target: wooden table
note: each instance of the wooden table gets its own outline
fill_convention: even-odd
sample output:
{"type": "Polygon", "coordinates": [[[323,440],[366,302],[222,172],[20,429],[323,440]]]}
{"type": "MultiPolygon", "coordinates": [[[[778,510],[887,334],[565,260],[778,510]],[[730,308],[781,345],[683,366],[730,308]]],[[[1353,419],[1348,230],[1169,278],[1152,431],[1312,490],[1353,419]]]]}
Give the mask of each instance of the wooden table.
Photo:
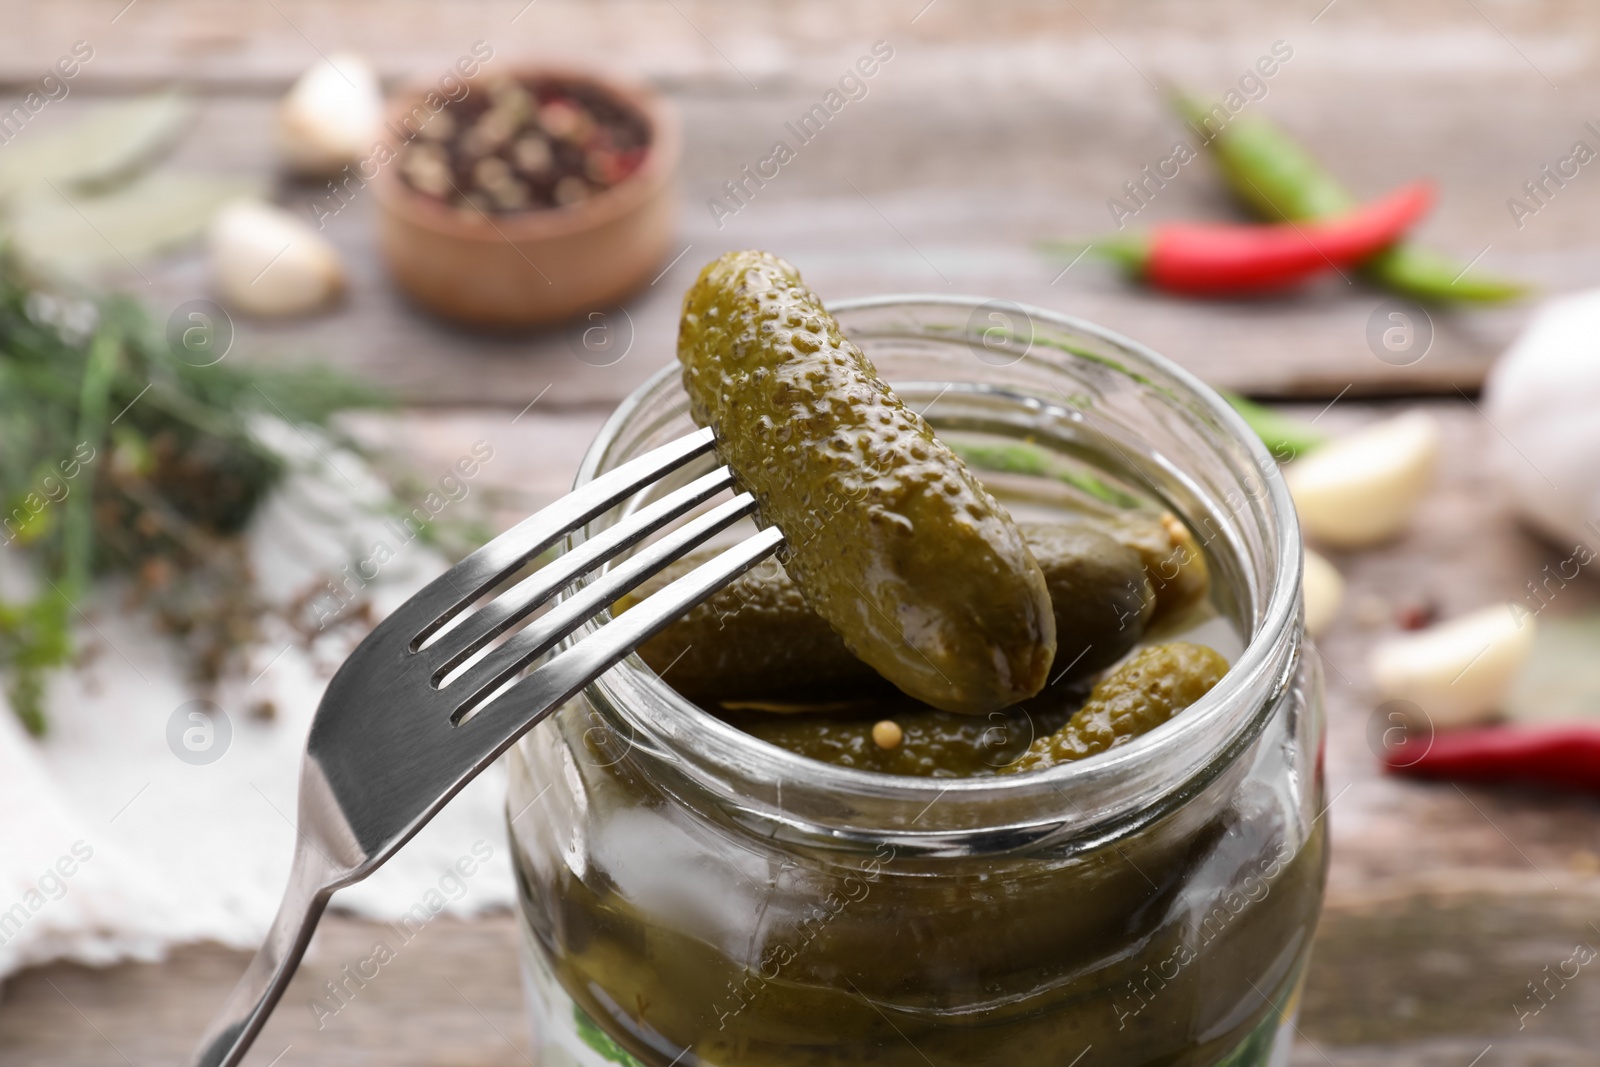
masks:
{"type": "MultiPolygon", "coordinates": [[[[481,437],[495,442],[506,518],[558,496],[606,411],[671,356],[677,300],[698,265],[728,247],[767,247],[793,260],[831,297],[902,291],[985,293],[1085,316],[1149,343],[1217,384],[1282,401],[1326,427],[1343,430],[1413,402],[1436,411],[1449,436],[1440,483],[1405,540],[1335,561],[1351,584],[1346,612],[1319,646],[1327,664],[1334,862],[1295,1065],[1593,1065],[1600,1031],[1600,980],[1579,977],[1520,1031],[1515,1009],[1541,969],[1600,937],[1600,817],[1593,801],[1413,784],[1381,777],[1365,737],[1373,696],[1364,658],[1402,601],[1434,601],[1447,615],[1513,596],[1556,554],[1517,528],[1483,465],[1494,432],[1467,402],[1527,309],[1434,314],[1435,344],[1421,362],[1396,368],[1373,355],[1365,327],[1383,295],[1337,282],[1281,302],[1189,304],[1137,293],[1088,260],[1067,270],[1032,247],[1040,236],[1097,234],[1111,225],[1105,202],[1179,136],[1150,83],[1163,78],[1220,92],[1279,39],[1295,52],[1258,103],[1333,161],[1355,190],[1372,194],[1424,172],[1438,176],[1444,196],[1425,237],[1485,269],[1517,273],[1558,291],[1600,280],[1600,176],[1581,173],[1518,229],[1505,203],[1600,118],[1600,12],[1572,3],[1430,2],[1380,8],[1360,0],[981,4],[966,0],[722,4],[708,0],[486,0],[469,8],[358,0],[335,7],[283,0],[218,7],[188,0],[72,0],[15,19],[0,47],[0,84],[21,87],[78,37],[97,49],[61,114],[98,95],[180,78],[204,93],[199,127],[180,152],[188,164],[254,172],[272,165],[267,135],[274,96],[320,50],[361,47],[394,79],[440,70],[475,39],[492,41],[499,61],[532,54],[604,61],[664,86],[686,118],[680,258],[628,305],[637,343],[621,363],[598,369],[576,359],[562,330],[522,336],[470,336],[409,309],[387,285],[373,245],[371,203],[360,196],[328,226],[351,271],[351,298],[338,312],[290,325],[239,322],[242,358],[322,360],[388,381],[410,405],[402,415],[368,424],[429,471],[481,437]],[[897,50],[872,87],[746,207],[719,229],[705,203],[878,38],[897,50]]],[[[528,1062],[511,917],[434,925],[323,1031],[304,1006],[310,990],[369,946],[370,927],[334,916],[250,1063],[495,1065],[528,1062]]],[[[244,957],[201,945],[157,965],[40,968],[9,981],[0,1008],[0,1062],[18,1065],[179,1062],[244,957]]],[[[1163,188],[1138,221],[1229,211],[1201,161],[1163,188]]],[[[205,291],[204,263],[190,256],[149,268],[145,295],[159,313],[205,291]]],[[[1600,593],[1591,579],[1557,605],[1562,613],[1595,607],[1600,593]]],[[[284,202],[304,208],[317,188],[282,183],[284,202]]]]}

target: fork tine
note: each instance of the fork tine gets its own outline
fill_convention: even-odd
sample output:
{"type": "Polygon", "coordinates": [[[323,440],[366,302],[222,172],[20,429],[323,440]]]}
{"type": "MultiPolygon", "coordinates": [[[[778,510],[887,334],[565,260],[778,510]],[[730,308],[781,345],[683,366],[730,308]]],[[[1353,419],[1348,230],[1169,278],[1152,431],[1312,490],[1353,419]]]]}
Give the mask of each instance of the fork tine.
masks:
{"type": "Polygon", "coordinates": [[[783,544],[783,534],[775,527],[766,527],[662,588],[538,668],[511,688],[484,705],[462,729],[511,730],[506,745],[529,729],[528,709],[558,706],[693,607],[772,554],[783,544]]]}
{"type": "Polygon", "coordinates": [[[461,677],[438,688],[461,694],[452,717],[457,721],[484,698],[592,616],[711,536],[755,512],[757,506],[752,495],[745,493],[674,530],[570,596],[478,662],[469,666],[461,677]]]}
{"type": "Polygon", "coordinates": [[[561,556],[437,637],[435,644],[421,650],[430,660],[432,682],[437,685],[440,678],[505,630],[545,603],[551,596],[577,578],[734,484],[730,469],[723,466],[643,508],[561,556]]]}
{"type": "Polygon", "coordinates": [[[713,432],[707,427],[652,450],[591,481],[477,549],[414,596],[405,607],[408,616],[426,620],[408,644],[412,651],[484,592],[574,530],[638,490],[714,448],[713,432]]]}

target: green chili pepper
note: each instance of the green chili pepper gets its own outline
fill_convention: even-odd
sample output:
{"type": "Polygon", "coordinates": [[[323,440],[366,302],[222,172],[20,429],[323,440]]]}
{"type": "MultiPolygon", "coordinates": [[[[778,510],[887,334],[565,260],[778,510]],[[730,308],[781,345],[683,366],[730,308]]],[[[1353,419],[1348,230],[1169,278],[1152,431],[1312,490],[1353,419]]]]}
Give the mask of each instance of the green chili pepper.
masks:
{"type": "MultiPolygon", "coordinates": [[[[1219,128],[1207,122],[1213,115],[1197,98],[1175,93],[1172,102],[1179,115],[1195,129],[1218,163],[1225,179],[1237,197],[1256,213],[1268,219],[1298,221],[1348,213],[1357,203],[1351,192],[1280,128],[1258,113],[1234,117],[1219,128]]],[[[1363,263],[1363,274],[1376,284],[1417,300],[1477,303],[1505,301],[1525,295],[1529,287],[1518,281],[1467,272],[1470,265],[1402,241],[1363,263]]]]}
{"type": "Polygon", "coordinates": [[[1286,462],[1312,451],[1326,442],[1327,437],[1308,423],[1253,402],[1244,397],[1226,390],[1218,390],[1264,443],[1275,459],[1286,462]]]}
{"type": "Polygon", "coordinates": [[[1361,270],[1373,281],[1395,292],[1418,300],[1446,302],[1491,303],[1517,299],[1527,294],[1531,287],[1526,283],[1501,277],[1467,272],[1467,264],[1441,253],[1409,243],[1400,243],[1380,253],[1364,264],[1361,270]]]}

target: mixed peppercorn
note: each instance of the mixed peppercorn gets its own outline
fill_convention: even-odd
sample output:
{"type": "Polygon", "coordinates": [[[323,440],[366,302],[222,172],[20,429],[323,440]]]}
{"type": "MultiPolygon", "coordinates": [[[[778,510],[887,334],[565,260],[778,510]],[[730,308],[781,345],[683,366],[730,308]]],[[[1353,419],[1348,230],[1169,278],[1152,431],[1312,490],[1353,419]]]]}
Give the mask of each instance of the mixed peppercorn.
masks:
{"type": "Polygon", "coordinates": [[[649,149],[649,125],[633,107],[590,83],[542,79],[520,81],[504,78],[488,82],[482,91],[471,93],[432,116],[400,154],[400,173],[411,188],[469,214],[502,214],[565,207],[613,187],[639,168],[649,149]]]}

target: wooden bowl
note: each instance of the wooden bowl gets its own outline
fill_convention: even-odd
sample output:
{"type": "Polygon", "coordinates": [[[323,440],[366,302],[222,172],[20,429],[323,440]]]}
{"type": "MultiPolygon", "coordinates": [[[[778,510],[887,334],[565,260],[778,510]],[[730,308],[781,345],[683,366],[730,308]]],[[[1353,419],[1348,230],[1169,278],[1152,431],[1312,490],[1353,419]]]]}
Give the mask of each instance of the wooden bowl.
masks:
{"type": "MultiPolygon", "coordinates": [[[[554,208],[494,215],[466,214],[414,189],[401,179],[395,161],[383,166],[372,182],[380,216],[380,247],[393,278],[416,303],[440,315],[478,327],[513,328],[552,323],[613,305],[651,279],[670,251],[677,215],[676,175],[681,149],[681,130],[674,110],[652,90],[581,71],[547,67],[520,67],[509,72],[514,80],[545,79],[590,86],[631,105],[649,125],[650,147],[638,168],[614,186],[576,203],[554,208]]],[[[389,105],[389,131],[402,129],[399,120],[433,87],[423,86],[398,94],[389,105]]],[[[486,75],[466,81],[479,92],[486,75]]]]}

